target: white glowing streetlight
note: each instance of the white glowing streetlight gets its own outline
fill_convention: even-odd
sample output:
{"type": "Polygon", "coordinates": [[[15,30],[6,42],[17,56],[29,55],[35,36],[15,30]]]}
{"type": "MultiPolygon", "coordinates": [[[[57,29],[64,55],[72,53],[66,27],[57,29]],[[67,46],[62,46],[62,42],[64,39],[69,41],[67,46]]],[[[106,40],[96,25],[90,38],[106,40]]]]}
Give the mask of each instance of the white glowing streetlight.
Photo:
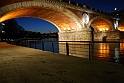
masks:
{"type": "Polygon", "coordinates": [[[116,11],[117,10],[116,6],[114,10],[116,11]]]}
{"type": "MultiPolygon", "coordinates": [[[[1,24],[4,28],[5,24],[5,23],[1,23],[1,24]]],[[[1,32],[5,34],[5,31],[2,30],[1,32]]]]}
{"type": "Polygon", "coordinates": [[[3,23],[2,23],[1,22],[2,26],[6,25],[3,23]]]}

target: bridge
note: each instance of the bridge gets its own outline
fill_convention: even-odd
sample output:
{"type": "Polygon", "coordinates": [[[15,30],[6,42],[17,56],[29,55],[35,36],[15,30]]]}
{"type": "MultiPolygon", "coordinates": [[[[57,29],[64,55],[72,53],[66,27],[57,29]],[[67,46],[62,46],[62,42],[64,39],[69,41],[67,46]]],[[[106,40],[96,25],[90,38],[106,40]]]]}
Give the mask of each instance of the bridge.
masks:
{"type": "Polygon", "coordinates": [[[65,0],[5,0],[0,2],[0,21],[1,23],[4,21],[11,19],[23,17],[31,17],[43,19],[51,23],[56,26],[59,31],[59,40],[62,41],[87,41],[96,40],[94,41],[100,40],[104,40],[102,39],[109,40],[116,40],[120,39],[120,30],[124,28],[124,22],[123,18],[119,17],[120,16],[114,15],[114,16],[108,13],[86,6],[85,4],[83,5],[76,3],[70,2],[72,1],[65,2],[65,0]]]}

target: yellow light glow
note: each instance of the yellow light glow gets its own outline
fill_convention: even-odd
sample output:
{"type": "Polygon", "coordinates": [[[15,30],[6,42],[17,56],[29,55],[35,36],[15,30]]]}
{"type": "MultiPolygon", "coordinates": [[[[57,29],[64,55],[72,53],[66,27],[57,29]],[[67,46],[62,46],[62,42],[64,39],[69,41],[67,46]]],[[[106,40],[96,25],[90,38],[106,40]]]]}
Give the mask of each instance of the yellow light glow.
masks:
{"type": "Polygon", "coordinates": [[[118,28],[118,30],[123,31],[124,31],[124,29],[122,28],[118,28]]]}
{"type": "Polygon", "coordinates": [[[103,30],[104,31],[105,31],[104,27],[103,30]]]}
{"type": "Polygon", "coordinates": [[[67,29],[70,31],[70,28],[67,29]]]}
{"type": "Polygon", "coordinates": [[[120,46],[121,54],[124,54],[124,43],[120,43],[120,46]]]}
{"type": "Polygon", "coordinates": [[[102,31],[102,29],[99,30],[102,31]]]}
{"type": "Polygon", "coordinates": [[[63,29],[66,30],[66,28],[63,29]]]}
{"type": "Polygon", "coordinates": [[[109,30],[107,29],[106,29],[107,31],[109,30]]]}
{"type": "Polygon", "coordinates": [[[103,54],[98,56],[100,57],[107,57],[109,54],[109,49],[110,49],[108,44],[100,44],[99,50],[100,49],[98,52],[101,54],[103,54]]]}
{"type": "Polygon", "coordinates": [[[72,30],[74,30],[74,27],[72,27],[72,30]]]}
{"type": "Polygon", "coordinates": [[[108,31],[110,29],[106,28],[100,28],[99,31],[108,31]]]}

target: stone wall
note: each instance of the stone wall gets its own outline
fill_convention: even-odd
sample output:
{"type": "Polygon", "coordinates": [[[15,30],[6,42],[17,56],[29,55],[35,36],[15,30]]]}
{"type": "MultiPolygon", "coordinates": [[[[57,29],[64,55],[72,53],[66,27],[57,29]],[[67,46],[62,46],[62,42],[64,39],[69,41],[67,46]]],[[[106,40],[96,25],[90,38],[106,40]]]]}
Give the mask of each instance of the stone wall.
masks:
{"type": "Polygon", "coordinates": [[[81,31],[74,31],[76,32],[71,31],[59,32],[59,41],[91,41],[91,31],[89,30],[83,30],[81,31]]]}
{"type": "Polygon", "coordinates": [[[115,31],[101,32],[94,33],[94,41],[103,41],[104,40],[108,41],[111,40],[109,41],[116,40],[120,40],[120,32],[116,30],[115,31]]]}

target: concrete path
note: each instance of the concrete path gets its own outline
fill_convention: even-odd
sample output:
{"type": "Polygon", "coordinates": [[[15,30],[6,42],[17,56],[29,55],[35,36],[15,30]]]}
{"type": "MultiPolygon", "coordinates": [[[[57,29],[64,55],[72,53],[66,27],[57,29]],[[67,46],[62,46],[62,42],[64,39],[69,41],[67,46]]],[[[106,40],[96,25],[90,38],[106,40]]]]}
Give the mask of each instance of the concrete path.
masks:
{"type": "Polygon", "coordinates": [[[76,57],[63,55],[59,54],[55,54],[48,52],[42,52],[44,51],[34,49],[17,46],[12,45],[3,43],[1,43],[0,46],[0,83],[124,83],[124,65],[119,64],[115,63],[99,61],[84,59],[76,57]]]}

